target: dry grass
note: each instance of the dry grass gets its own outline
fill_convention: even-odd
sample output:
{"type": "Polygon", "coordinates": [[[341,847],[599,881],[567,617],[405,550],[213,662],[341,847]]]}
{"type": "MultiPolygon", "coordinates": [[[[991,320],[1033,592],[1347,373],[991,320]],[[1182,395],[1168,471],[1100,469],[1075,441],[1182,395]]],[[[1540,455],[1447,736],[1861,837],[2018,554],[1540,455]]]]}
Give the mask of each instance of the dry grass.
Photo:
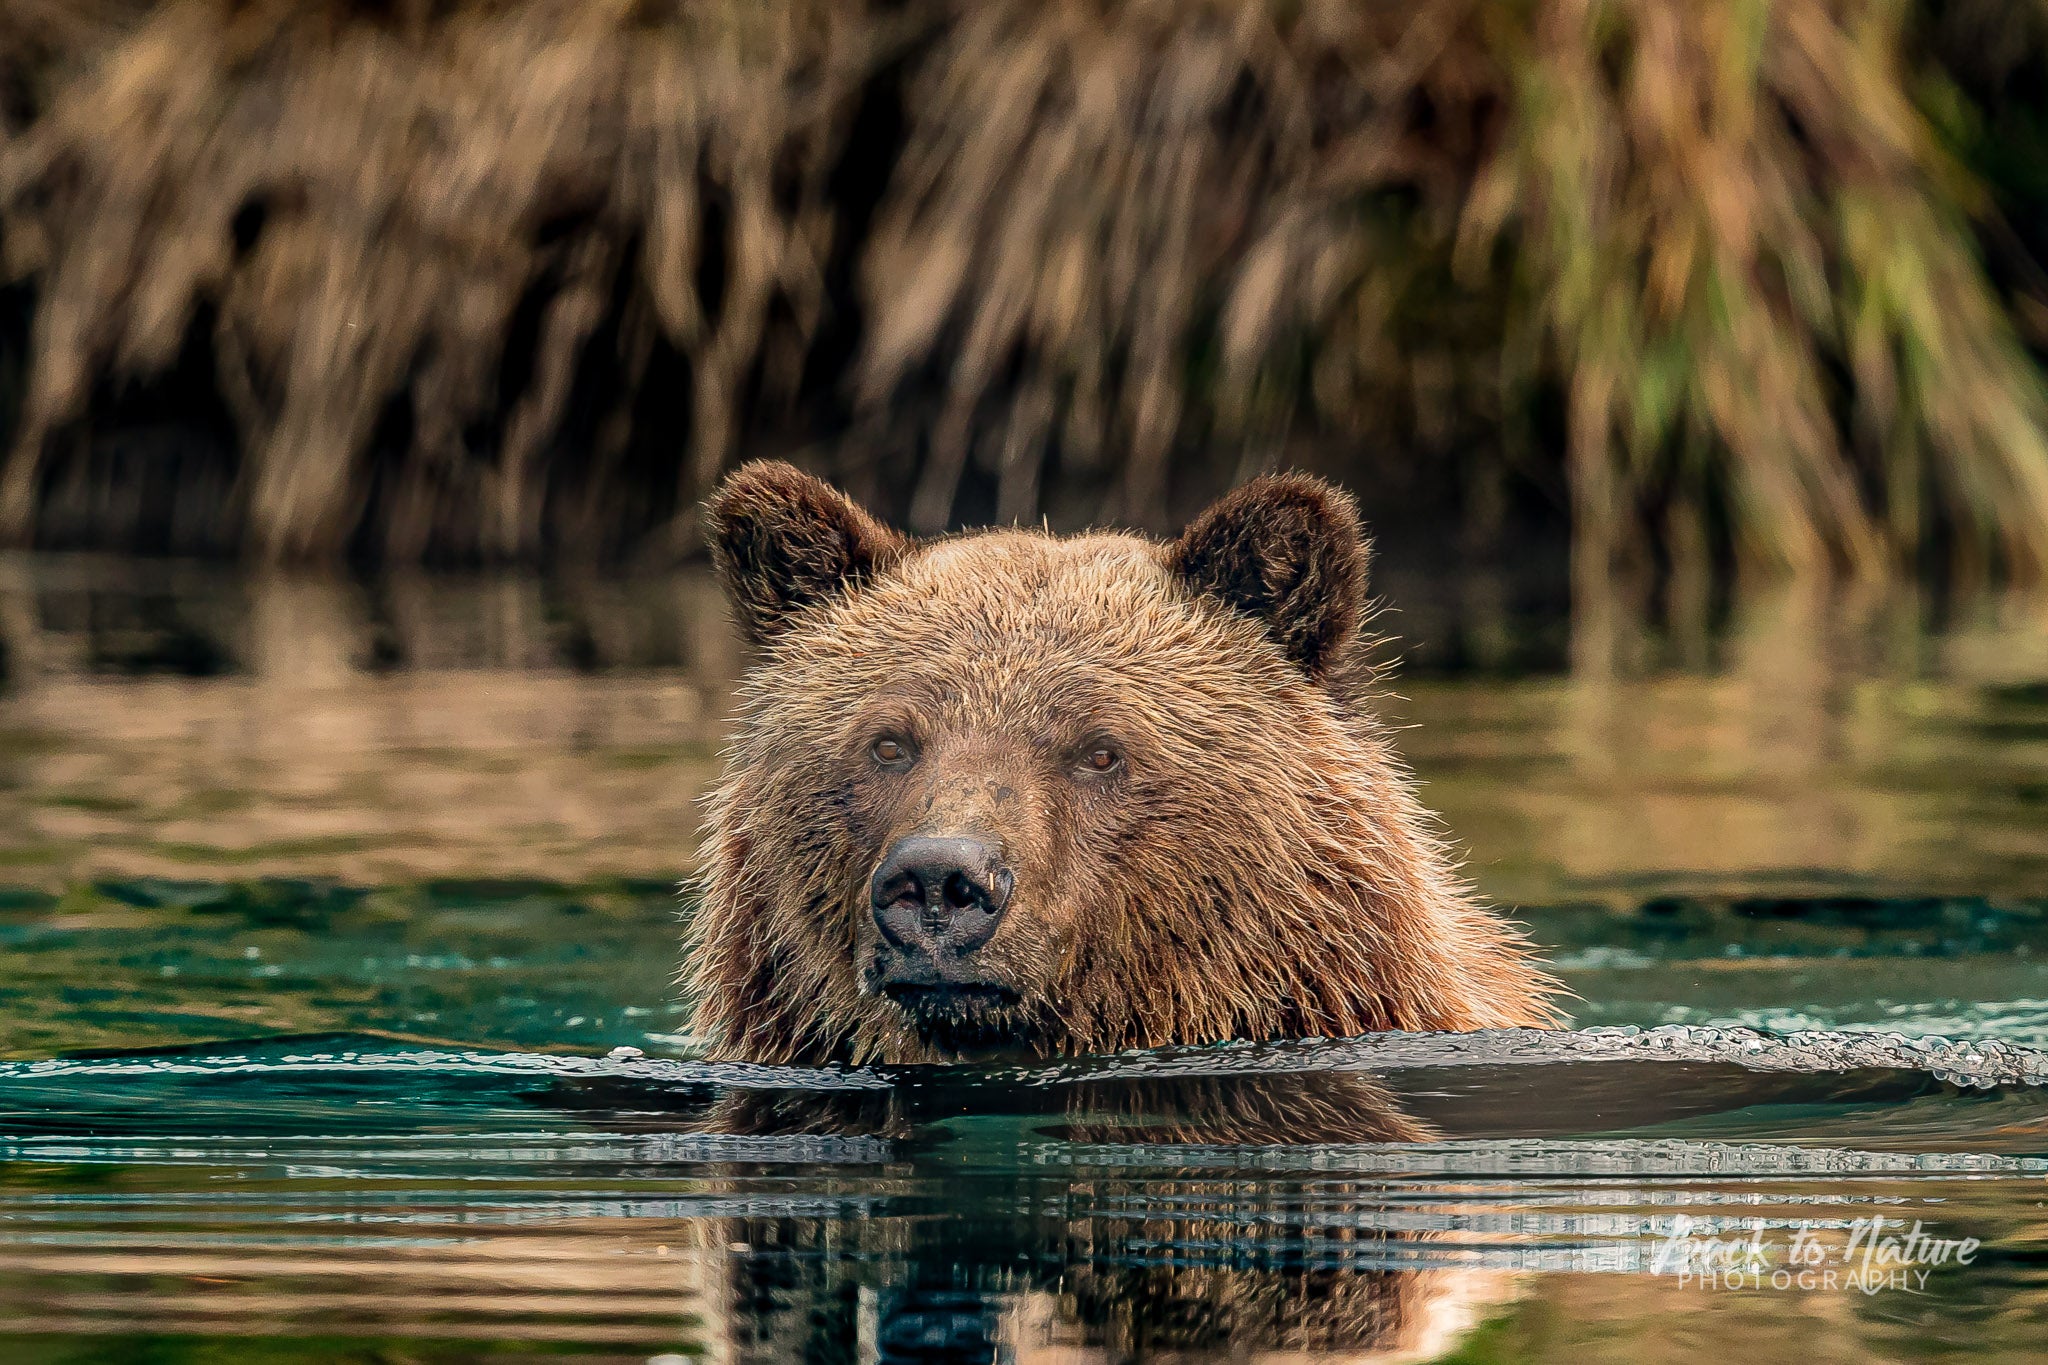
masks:
{"type": "Polygon", "coordinates": [[[195,319],[211,319],[211,359],[241,446],[233,512],[257,551],[291,559],[341,554],[373,510],[382,554],[531,555],[547,541],[549,508],[562,538],[632,518],[607,501],[647,490],[619,487],[633,400],[660,339],[685,355],[696,402],[683,496],[730,451],[743,377],[759,363],[768,393],[793,387],[790,338],[815,326],[831,217],[821,182],[849,113],[842,100],[872,62],[867,26],[812,0],[648,12],[632,3],[406,6],[386,22],[281,0],[248,4],[176,3],[160,6],[63,90],[0,165],[14,269],[40,278],[32,389],[0,492],[0,527],[17,540],[32,534],[54,432],[89,418],[97,385],[170,369],[195,319]],[[580,378],[609,397],[575,469],[550,460],[580,378]],[[372,471],[373,438],[398,402],[411,430],[388,468],[372,471]],[[725,219],[711,298],[703,258],[714,212],[725,219]],[[511,343],[522,326],[534,333],[519,357],[511,343]]]}
{"type": "MultiPolygon", "coordinates": [[[[1580,0],[1550,6],[1530,29],[1503,39],[1519,118],[1474,191],[1463,229],[1474,251],[1512,227],[1533,313],[1552,337],[1571,397],[1570,461],[1581,547],[1597,554],[1625,533],[1646,490],[1663,485],[1672,517],[1694,517],[1716,495],[1749,556],[1804,567],[1832,559],[1865,568],[1914,550],[1938,516],[1954,535],[1957,553],[2037,572],[2048,563],[2048,454],[2042,384],[1982,274],[1968,218],[1987,206],[1908,98],[1909,7],[1869,0],[1767,4],[1754,0],[1580,0]]],[[[1699,534],[1674,525],[1674,543],[1699,534]]]]}
{"type": "Polygon", "coordinates": [[[1982,276],[1969,219],[1988,207],[1908,99],[1910,10],[1874,0],[1560,0],[1533,6],[1448,0],[1381,6],[1228,0],[1140,3],[979,9],[957,27],[927,75],[897,209],[873,256],[884,278],[868,380],[893,380],[944,351],[950,398],[912,520],[938,522],[969,441],[1001,442],[1004,513],[1026,514],[1048,430],[1085,464],[1111,450],[1122,467],[1126,516],[1157,505],[1168,453],[1193,422],[1216,421],[1236,435],[1303,413],[1364,441],[1394,433],[1424,450],[1503,419],[1516,391],[1545,375],[1569,392],[1568,457],[1579,546],[1602,563],[1647,524],[1674,555],[1705,544],[1718,511],[1747,559],[1870,567],[1915,550],[1938,522],[1963,554],[2037,571],[2048,559],[2048,458],[2040,377],[1982,276]],[[1022,393],[1007,433],[969,420],[994,384],[1022,393]]]}
{"type": "MultiPolygon", "coordinates": [[[[1444,465],[1470,506],[1530,472],[1566,471],[1581,568],[1652,558],[1874,569],[1937,550],[1968,569],[2048,568],[2048,398],[1978,250],[1996,210],[1924,112],[1969,110],[1915,7],[1894,0],[1052,0],[1045,4],[773,0],[744,5],[417,0],[374,15],[350,6],[175,0],[60,30],[47,3],[0,0],[0,35],[38,25],[36,114],[0,153],[0,245],[38,299],[25,404],[0,486],[0,533],[47,536],[52,489],[98,478],[90,441],[113,393],[189,371],[194,328],[232,433],[226,537],[273,556],[509,556],[680,536],[681,514],[743,445],[832,437],[818,461],[925,530],[982,507],[1001,519],[1160,521],[1174,491],[1254,471],[1303,438],[1352,452],[1335,469],[1369,485],[1390,462],[1444,465]]],[[[1976,0],[1940,14],[1940,49],[2002,80],[2048,47],[2039,0],[1976,0]]]]}
{"type": "Polygon", "coordinates": [[[1493,75],[1455,32],[1462,17],[1441,3],[1364,5],[1341,0],[1133,0],[1129,3],[973,6],[949,30],[912,87],[909,147],[868,257],[868,298],[876,316],[861,380],[868,407],[882,407],[909,379],[937,374],[943,395],[909,520],[927,530],[948,519],[954,486],[971,458],[999,473],[998,518],[1034,516],[1045,450],[1069,477],[1107,470],[1116,480],[1106,513],[1142,523],[1158,517],[1172,458],[1215,438],[1250,437],[1240,475],[1254,470],[1294,417],[1306,414],[1379,432],[1410,390],[1427,386],[1451,337],[1402,337],[1395,317],[1428,248],[1427,223],[1374,202],[1404,188],[1442,225],[1476,164],[1475,133],[1457,109],[1428,138],[1414,134],[1415,99],[1435,83],[1474,103],[1493,75]]]}

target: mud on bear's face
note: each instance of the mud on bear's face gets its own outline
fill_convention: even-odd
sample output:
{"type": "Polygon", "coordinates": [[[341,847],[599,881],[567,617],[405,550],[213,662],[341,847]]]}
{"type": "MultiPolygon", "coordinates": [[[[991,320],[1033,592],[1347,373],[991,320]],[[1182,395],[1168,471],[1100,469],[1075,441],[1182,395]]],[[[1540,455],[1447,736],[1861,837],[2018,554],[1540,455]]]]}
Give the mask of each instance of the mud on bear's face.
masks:
{"type": "Polygon", "coordinates": [[[1291,861],[1273,850],[1292,830],[1218,815],[1273,808],[1270,789],[1301,780],[1301,747],[1340,722],[1324,682],[1356,639],[1364,598],[1364,548],[1349,500],[1311,479],[1262,479],[1213,507],[1180,539],[1164,545],[1122,533],[1063,538],[1003,530],[915,543],[883,527],[830,488],[786,466],[761,465],[737,473],[712,503],[713,552],[741,629],[759,649],[733,765],[749,784],[724,798],[748,814],[721,822],[720,837],[740,841],[778,893],[761,926],[788,955],[839,962],[862,1008],[907,1025],[926,1045],[953,1054],[1027,1043],[1136,1007],[1118,984],[1146,966],[1129,947],[1146,905],[1200,901],[1205,917],[1180,932],[1187,953],[1252,951],[1231,941],[1232,876],[1291,861]]]}

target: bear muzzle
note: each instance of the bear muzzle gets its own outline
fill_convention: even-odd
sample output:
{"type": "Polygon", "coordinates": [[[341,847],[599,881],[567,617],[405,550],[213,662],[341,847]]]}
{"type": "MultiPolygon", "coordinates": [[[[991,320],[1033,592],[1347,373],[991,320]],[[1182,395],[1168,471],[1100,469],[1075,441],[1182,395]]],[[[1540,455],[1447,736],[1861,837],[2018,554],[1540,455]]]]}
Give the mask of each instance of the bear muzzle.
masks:
{"type": "Polygon", "coordinates": [[[870,881],[871,909],[882,939],[877,984],[892,996],[922,996],[925,992],[996,987],[974,963],[974,954],[996,934],[1016,880],[995,843],[975,835],[916,836],[899,839],[885,852],[870,881]]]}

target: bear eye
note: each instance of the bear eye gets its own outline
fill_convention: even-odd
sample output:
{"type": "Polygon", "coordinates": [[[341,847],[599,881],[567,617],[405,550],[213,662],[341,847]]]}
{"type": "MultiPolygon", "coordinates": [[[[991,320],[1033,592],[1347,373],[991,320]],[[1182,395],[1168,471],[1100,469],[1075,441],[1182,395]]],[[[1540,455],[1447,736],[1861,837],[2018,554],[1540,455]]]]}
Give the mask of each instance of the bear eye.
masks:
{"type": "Polygon", "coordinates": [[[1122,761],[1121,755],[1107,744],[1094,746],[1083,755],[1082,766],[1095,773],[1109,773],[1121,765],[1122,761]]]}
{"type": "Polygon", "coordinates": [[[874,741],[871,751],[877,762],[887,766],[897,766],[905,763],[912,757],[908,743],[894,736],[885,736],[874,741]]]}

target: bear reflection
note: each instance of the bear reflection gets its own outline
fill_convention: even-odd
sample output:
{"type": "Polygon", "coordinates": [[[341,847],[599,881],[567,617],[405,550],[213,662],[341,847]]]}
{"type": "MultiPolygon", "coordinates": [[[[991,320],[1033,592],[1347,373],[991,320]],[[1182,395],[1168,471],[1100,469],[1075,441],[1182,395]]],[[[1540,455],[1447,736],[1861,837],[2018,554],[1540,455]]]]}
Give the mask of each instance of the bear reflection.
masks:
{"type": "MultiPolygon", "coordinates": [[[[819,1220],[737,1220],[756,1240],[731,1258],[728,1299],[715,1325],[725,1357],[737,1361],[920,1361],[1115,1362],[1146,1359],[1239,1360],[1279,1354],[1291,1359],[1366,1361],[1428,1360],[1442,1354],[1510,1291],[1506,1274],[1466,1269],[1385,1269],[1364,1258],[1357,1264],[1286,1265],[1282,1246],[1245,1240],[1262,1234],[1241,1225],[1228,1230],[1240,1245],[1217,1258],[1272,1256],[1274,1265],[1205,1264],[1200,1255],[1128,1242],[1067,1247],[1068,1265],[1024,1265],[1024,1250],[992,1228],[981,1255],[1016,1249],[1020,1263],[1008,1268],[951,1259],[966,1250],[911,1245],[893,1254],[855,1255],[819,1220]]],[[[1040,1253],[1057,1258],[1062,1248],[1046,1244],[1040,1253]]]]}
{"type": "Polygon", "coordinates": [[[1274,1171],[1258,1149],[1275,1144],[1412,1142],[1430,1135],[1367,1077],[1336,1072],[994,1089],[963,1102],[945,1087],[730,1097],[701,1122],[706,1132],[886,1137],[904,1159],[958,1166],[958,1179],[907,1182],[901,1201],[860,1220],[774,1216],[725,1218],[699,1226],[705,1248],[725,1253],[709,1307],[714,1352],[735,1360],[1108,1362],[1140,1359],[1235,1360],[1276,1353],[1297,1359],[1402,1360],[1436,1356],[1511,1286],[1503,1274],[1459,1267],[1418,1269],[1433,1235],[1380,1184],[1274,1171]],[[948,1112],[1021,1117],[1027,1153],[996,1151],[986,1163],[933,1135],[932,1121],[948,1112]]]}

